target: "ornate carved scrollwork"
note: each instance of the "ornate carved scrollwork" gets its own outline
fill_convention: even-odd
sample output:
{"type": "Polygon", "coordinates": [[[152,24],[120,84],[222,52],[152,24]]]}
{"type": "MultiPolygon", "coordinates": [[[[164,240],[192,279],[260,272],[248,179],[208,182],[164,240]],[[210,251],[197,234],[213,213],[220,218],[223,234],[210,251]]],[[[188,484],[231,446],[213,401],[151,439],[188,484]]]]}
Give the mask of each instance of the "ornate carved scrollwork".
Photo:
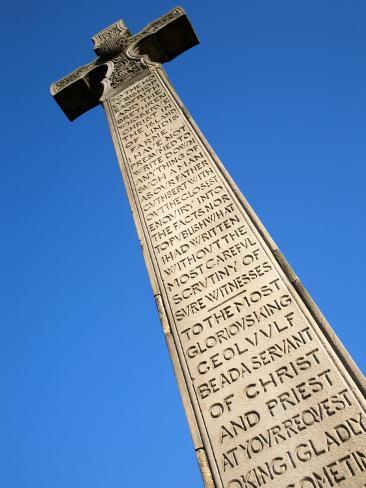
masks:
{"type": "Polygon", "coordinates": [[[111,58],[124,51],[127,47],[131,35],[128,29],[122,20],[119,20],[113,24],[105,29],[101,31],[92,37],[92,40],[94,44],[94,51],[99,57],[106,58],[111,58]]]}

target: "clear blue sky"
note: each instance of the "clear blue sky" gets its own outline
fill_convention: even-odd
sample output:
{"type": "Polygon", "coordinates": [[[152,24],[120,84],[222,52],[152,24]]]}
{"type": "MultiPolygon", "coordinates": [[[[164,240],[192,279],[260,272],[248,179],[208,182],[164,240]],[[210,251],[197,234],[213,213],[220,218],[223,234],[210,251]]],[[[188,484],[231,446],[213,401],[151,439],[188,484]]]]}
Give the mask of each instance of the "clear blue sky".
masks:
{"type": "MultiPolygon", "coordinates": [[[[79,0],[20,2],[16,0],[2,5],[2,74],[1,243],[0,432],[0,486],[6,488],[131,488],[135,487],[184,488],[202,486],[180,400],[103,111],[99,107],[70,124],[49,94],[49,84],[93,58],[90,36],[121,17],[134,33],[176,5],[166,1],[102,2],[79,0]]],[[[365,371],[365,240],[366,4],[365,0],[209,1],[187,0],[183,3],[202,43],[165,66],[176,89],[208,139],[360,367],[365,371]]]]}

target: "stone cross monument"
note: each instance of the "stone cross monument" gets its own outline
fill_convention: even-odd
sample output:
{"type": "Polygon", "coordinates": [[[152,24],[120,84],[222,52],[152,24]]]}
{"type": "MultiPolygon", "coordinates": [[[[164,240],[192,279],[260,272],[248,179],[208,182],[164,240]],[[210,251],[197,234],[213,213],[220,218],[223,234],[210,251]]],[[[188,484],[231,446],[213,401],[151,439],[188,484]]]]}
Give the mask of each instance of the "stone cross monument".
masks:
{"type": "Polygon", "coordinates": [[[161,65],[199,42],[183,9],[177,7],[133,36],[121,20],[93,36],[96,59],[52,85],[51,94],[71,121],[99,103],[105,109],[164,332],[170,353],[206,488],[313,488],[338,486],[357,488],[366,486],[366,428],[364,379],[259,220],[224,168],[177,96],[161,65]]]}

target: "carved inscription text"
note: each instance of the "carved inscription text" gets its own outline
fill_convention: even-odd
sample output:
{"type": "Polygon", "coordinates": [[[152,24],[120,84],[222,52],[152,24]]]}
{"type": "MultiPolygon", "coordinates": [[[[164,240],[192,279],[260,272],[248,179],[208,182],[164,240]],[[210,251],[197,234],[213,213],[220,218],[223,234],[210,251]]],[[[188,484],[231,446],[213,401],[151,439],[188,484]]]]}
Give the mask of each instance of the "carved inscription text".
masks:
{"type": "Polygon", "coordinates": [[[199,134],[181,107],[160,68],[146,69],[146,76],[114,95],[105,105],[113,124],[118,148],[122,155],[124,170],[143,230],[146,246],[160,289],[176,347],[186,375],[187,386],[193,403],[210,462],[222,487],[235,488],[282,487],[286,488],[359,487],[366,484],[366,420],[364,405],[356,394],[352,380],[332,350],[310,314],[288,281],[199,134]]]}

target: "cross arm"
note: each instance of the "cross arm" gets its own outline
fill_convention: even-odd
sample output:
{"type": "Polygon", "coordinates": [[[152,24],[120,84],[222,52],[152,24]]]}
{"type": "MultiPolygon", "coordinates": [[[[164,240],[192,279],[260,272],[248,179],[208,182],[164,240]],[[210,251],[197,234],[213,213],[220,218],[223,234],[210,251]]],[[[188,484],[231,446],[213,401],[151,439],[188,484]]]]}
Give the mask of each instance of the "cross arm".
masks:
{"type": "Polygon", "coordinates": [[[83,113],[96,106],[100,103],[100,97],[103,91],[103,86],[99,83],[104,76],[107,70],[107,66],[99,63],[95,60],[88,64],[78,68],[65,77],[51,85],[51,94],[69,119],[71,121],[83,113]]]}
{"type": "Polygon", "coordinates": [[[193,47],[199,43],[197,36],[184,10],[181,7],[177,7],[169,13],[149,25],[133,37],[133,41],[128,51],[129,55],[148,56],[150,61],[162,63],[170,61],[185,51],[193,47]]]}

